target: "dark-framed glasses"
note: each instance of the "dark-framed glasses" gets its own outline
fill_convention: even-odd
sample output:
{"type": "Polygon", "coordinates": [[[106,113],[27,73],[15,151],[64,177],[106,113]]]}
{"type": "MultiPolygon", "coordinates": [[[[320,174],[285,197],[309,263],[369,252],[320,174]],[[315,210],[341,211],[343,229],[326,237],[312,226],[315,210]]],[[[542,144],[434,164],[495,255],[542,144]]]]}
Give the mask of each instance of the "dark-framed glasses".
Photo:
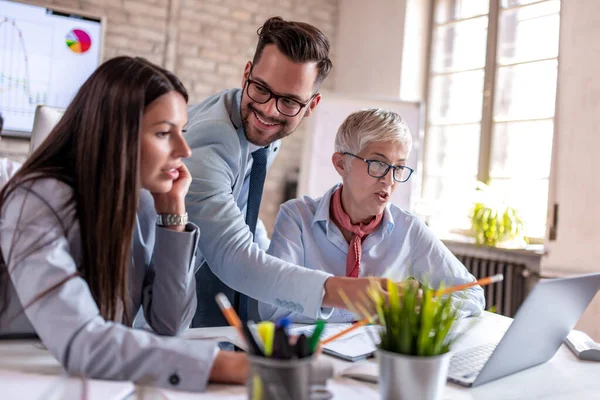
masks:
{"type": "Polygon", "coordinates": [[[274,94],[271,90],[262,84],[249,78],[248,77],[246,84],[246,91],[249,98],[258,103],[261,104],[267,103],[271,98],[275,98],[277,110],[282,114],[289,117],[294,117],[299,114],[300,111],[309,104],[316,94],[313,95],[305,104],[289,97],[274,94]]]}
{"type": "Polygon", "coordinates": [[[410,177],[414,171],[412,168],[405,166],[394,166],[387,163],[383,161],[375,160],[368,160],[351,153],[347,152],[343,152],[342,155],[349,155],[361,160],[368,164],[368,174],[373,177],[378,179],[383,177],[387,175],[388,172],[391,168],[393,171],[393,179],[397,182],[402,183],[407,181],[410,177]]]}

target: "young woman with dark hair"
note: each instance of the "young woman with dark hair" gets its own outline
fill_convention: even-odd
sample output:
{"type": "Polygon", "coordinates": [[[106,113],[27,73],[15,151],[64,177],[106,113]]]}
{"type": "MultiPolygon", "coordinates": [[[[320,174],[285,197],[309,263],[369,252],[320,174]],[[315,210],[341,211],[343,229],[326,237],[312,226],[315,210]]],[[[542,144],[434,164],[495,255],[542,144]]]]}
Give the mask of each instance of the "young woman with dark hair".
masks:
{"type": "Polygon", "coordinates": [[[175,335],[188,327],[196,309],[195,254],[200,233],[196,225],[188,223],[184,200],[192,179],[182,159],[191,155],[183,134],[187,119],[187,91],[173,74],[141,58],[117,57],[102,64],[83,85],[50,135],[0,192],[0,271],[4,295],[0,302],[0,334],[36,333],[48,349],[70,373],[93,378],[127,380],[149,385],[199,391],[204,389],[209,380],[244,383],[248,367],[244,354],[218,351],[214,343],[163,337],[158,335],[175,335]],[[130,328],[140,306],[146,320],[155,333],[130,328]]]}

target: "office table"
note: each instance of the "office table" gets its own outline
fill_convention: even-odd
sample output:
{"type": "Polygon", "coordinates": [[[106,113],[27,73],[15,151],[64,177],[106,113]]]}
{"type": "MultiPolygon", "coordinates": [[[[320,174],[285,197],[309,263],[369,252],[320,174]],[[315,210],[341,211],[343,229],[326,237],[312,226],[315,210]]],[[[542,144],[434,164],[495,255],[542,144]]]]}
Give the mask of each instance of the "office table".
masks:
{"type": "MultiPolygon", "coordinates": [[[[465,388],[451,383],[447,384],[444,394],[444,399],[452,400],[533,399],[576,399],[580,400],[600,399],[600,362],[578,360],[564,344],[555,355],[549,362],[474,388],[465,388]]],[[[0,342],[0,398],[4,399],[6,382],[2,381],[3,371],[9,370],[37,374],[32,376],[32,386],[38,382],[35,378],[41,374],[56,379],[65,373],[62,368],[39,343],[31,341],[0,342]]],[[[242,386],[210,384],[205,393],[189,393],[163,389],[134,387],[129,383],[121,383],[131,387],[136,392],[125,398],[129,400],[143,399],[150,400],[236,399],[246,399],[246,389],[242,386]]],[[[485,312],[482,317],[462,320],[458,326],[458,331],[467,331],[453,347],[458,350],[499,339],[510,325],[512,319],[485,312]]],[[[328,382],[328,388],[333,394],[335,399],[378,399],[379,395],[377,385],[343,377],[340,373],[349,367],[356,364],[322,355],[324,359],[333,363],[335,377],[328,382]]],[[[238,340],[235,330],[229,327],[190,329],[183,336],[190,340],[238,340]]],[[[87,390],[91,392],[89,399],[95,399],[93,391],[101,390],[103,381],[94,380],[87,390]]],[[[81,380],[77,378],[63,378],[63,386],[67,382],[72,385],[81,385],[81,380]]],[[[361,363],[376,363],[374,359],[361,361],[361,363]]],[[[523,338],[523,340],[535,340],[535,338],[523,338]]],[[[19,400],[28,400],[19,396],[19,400]]]]}

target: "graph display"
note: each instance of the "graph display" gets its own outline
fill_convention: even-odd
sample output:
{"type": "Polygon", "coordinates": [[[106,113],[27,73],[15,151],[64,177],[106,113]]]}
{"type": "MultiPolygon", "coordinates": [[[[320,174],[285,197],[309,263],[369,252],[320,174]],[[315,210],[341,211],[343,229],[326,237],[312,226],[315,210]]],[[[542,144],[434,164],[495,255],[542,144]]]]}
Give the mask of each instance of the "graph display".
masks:
{"type": "Polygon", "coordinates": [[[27,136],[31,131],[35,109],[38,104],[42,104],[61,108],[66,108],[81,85],[99,65],[101,53],[101,20],[65,13],[52,9],[5,0],[0,0],[0,112],[4,119],[4,130],[12,134],[27,136]]]}
{"type": "Polygon", "coordinates": [[[70,50],[76,53],[85,53],[90,49],[91,45],[91,39],[89,35],[86,31],[79,29],[74,29],[68,33],[66,39],[66,43],[70,50]]]}

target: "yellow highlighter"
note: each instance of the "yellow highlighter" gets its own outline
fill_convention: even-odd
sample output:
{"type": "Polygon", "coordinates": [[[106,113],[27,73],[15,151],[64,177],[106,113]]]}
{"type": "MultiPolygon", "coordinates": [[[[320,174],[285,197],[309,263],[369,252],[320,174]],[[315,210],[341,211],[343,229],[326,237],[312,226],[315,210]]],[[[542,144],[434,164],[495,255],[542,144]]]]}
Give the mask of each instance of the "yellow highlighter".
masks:
{"type": "Polygon", "coordinates": [[[266,357],[271,357],[273,349],[273,344],[275,328],[275,323],[268,321],[264,321],[257,324],[258,332],[262,339],[264,346],[264,353],[266,357]]]}
{"type": "Polygon", "coordinates": [[[252,400],[262,400],[263,398],[263,384],[262,380],[258,374],[253,375],[252,387],[253,389],[252,400]]]}

